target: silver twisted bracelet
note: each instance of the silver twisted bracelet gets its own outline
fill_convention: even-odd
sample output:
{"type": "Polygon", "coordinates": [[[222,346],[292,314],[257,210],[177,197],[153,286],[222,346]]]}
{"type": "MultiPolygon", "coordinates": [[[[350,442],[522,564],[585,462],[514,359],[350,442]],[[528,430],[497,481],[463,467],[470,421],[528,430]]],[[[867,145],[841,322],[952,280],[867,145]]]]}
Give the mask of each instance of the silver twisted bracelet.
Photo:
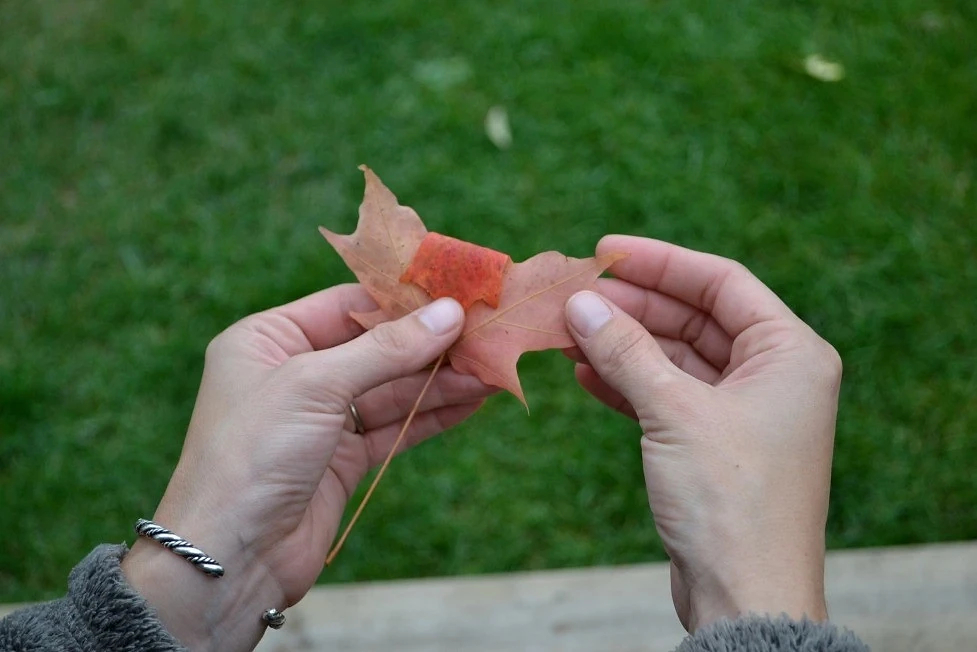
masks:
{"type": "MultiPolygon", "coordinates": [[[[207,555],[188,541],[180,537],[171,531],[147,519],[138,519],[135,525],[135,530],[138,535],[152,539],[183,558],[209,576],[219,578],[224,575],[224,568],[213,558],[207,555]]],[[[284,613],[273,608],[265,611],[262,616],[262,620],[270,627],[277,630],[283,626],[286,619],[284,613]]]]}
{"type": "Polygon", "coordinates": [[[217,578],[224,576],[224,569],[215,559],[207,555],[188,541],[175,534],[169,530],[147,519],[138,519],[135,525],[135,531],[140,535],[154,540],[192,564],[207,575],[217,578]]]}

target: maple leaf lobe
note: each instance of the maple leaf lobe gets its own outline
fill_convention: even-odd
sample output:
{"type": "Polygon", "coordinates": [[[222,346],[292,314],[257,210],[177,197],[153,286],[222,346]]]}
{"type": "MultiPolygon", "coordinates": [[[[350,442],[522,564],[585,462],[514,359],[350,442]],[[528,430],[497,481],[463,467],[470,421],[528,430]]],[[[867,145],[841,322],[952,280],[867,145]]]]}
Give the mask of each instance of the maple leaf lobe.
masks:
{"type": "Polygon", "coordinates": [[[433,298],[452,297],[459,301],[466,311],[477,301],[481,300],[497,309],[502,292],[504,274],[512,259],[507,255],[494,250],[430,231],[422,241],[407,269],[399,280],[404,283],[413,282],[422,288],[433,298]]]}
{"type": "MultiPolygon", "coordinates": [[[[360,166],[365,178],[364,197],[359,209],[359,218],[356,230],[350,235],[340,235],[320,226],[320,232],[333,247],[378,305],[386,319],[378,321],[375,313],[370,313],[367,321],[373,325],[382,321],[399,318],[428,303],[432,300],[414,286],[400,283],[400,279],[428,231],[414,209],[399,204],[397,198],[367,166],[360,166]]],[[[353,315],[362,325],[368,325],[353,315]]]]}

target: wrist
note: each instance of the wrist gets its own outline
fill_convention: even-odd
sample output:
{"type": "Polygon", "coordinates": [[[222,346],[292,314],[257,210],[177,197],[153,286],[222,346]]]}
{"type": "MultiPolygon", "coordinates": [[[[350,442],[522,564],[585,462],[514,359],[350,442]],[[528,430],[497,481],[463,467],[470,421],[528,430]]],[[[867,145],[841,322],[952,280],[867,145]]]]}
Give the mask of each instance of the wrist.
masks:
{"type": "Polygon", "coordinates": [[[772,617],[785,616],[797,621],[805,619],[816,621],[827,620],[827,611],[823,591],[815,587],[784,586],[779,583],[773,583],[763,586],[756,586],[746,590],[725,593],[724,595],[692,596],[690,603],[689,631],[693,632],[703,627],[722,619],[735,619],[752,614],[772,617]]]}
{"type": "Polygon", "coordinates": [[[797,553],[777,557],[754,551],[744,562],[730,562],[690,588],[690,607],[689,632],[693,631],[721,619],[733,619],[751,614],[775,617],[785,615],[794,620],[808,619],[817,621],[828,620],[824,589],[824,550],[808,555],[797,553]]]}
{"type": "Polygon", "coordinates": [[[269,607],[282,610],[286,607],[281,589],[264,565],[230,536],[228,530],[194,527],[190,524],[160,523],[169,527],[222,564],[226,573],[220,578],[211,577],[156,542],[140,537],[122,561],[122,570],[131,586],[145,598],[167,630],[190,650],[253,650],[267,628],[261,616],[269,607]]]}

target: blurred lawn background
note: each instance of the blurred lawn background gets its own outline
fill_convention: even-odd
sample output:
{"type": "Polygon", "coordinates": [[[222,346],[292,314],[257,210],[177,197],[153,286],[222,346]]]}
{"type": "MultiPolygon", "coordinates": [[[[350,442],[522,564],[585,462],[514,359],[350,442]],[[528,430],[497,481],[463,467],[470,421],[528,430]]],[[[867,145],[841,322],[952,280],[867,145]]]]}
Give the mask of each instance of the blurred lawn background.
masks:
{"type": "MultiPolygon", "coordinates": [[[[95,543],[131,540],[133,519],[151,514],[177,459],[209,338],[247,314],[353,278],[315,229],[353,230],[363,185],[357,164],[366,163],[435,230],[507,251],[518,261],[546,248],[584,257],[607,231],[644,234],[743,260],[841,352],[846,364],[829,527],[832,548],[977,538],[977,188],[977,5],[971,0],[670,1],[570,0],[316,2],[73,0],[2,0],[0,21],[0,601],[34,600],[62,593],[67,572],[95,543]],[[514,144],[503,152],[486,139],[482,119],[495,104],[508,109],[514,144]],[[803,59],[813,53],[845,65],[845,79],[829,84],[804,73],[803,59]]],[[[521,366],[532,415],[509,396],[496,397],[469,423],[397,460],[325,582],[608,564],[663,559],[645,502],[636,427],[601,408],[573,384],[570,362],[553,352],[527,356],[521,366]]]]}

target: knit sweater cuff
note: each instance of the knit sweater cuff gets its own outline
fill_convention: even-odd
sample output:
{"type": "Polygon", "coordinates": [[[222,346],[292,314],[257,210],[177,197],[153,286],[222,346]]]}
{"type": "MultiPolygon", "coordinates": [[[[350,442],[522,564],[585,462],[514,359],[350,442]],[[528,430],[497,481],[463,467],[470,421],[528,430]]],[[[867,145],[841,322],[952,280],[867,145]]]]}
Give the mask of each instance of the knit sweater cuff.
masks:
{"type": "Polygon", "coordinates": [[[26,607],[0,620],[0,650],[16,650],[20,652],[143,652],[187,652],[186,648],[166,631],[154,610],[127,582],[119,564],[129,549],[124,545],[103,545],[97,547],[74,568],[69,577],[68,595],[60,599],[26,607]]]}
{"type": "Polygon", "coordinates": [[[827,622],[818,622],[805,619],[799,621],[783,616],[774,618],[752,614],[733,620],[723,619],[700,629],[685,639],[675,652],[869,652],[869,648],[851,632],[827,622]]]}
{"type": "Polygon", "coordinates": [[[148,604],[144,598],[129,585],[122,571],[120,562],[128,551],[126,544],[114,545],[103,544],[98,546],[80,563],[73,569],[69,577],[67,599],[77,611],[80,620],[91,634],[96,649],[113,650],[151,650],[182,652],[186,649],[165,630],[156,613],[148,604]]]}

